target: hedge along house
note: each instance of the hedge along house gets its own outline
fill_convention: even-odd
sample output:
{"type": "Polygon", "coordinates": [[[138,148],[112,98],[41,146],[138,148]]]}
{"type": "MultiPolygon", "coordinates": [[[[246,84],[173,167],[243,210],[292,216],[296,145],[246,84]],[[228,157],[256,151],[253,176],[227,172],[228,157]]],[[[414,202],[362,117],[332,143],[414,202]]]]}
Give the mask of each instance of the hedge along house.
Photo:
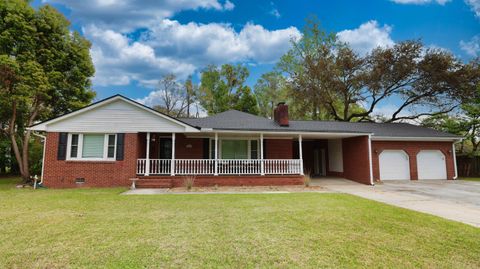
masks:
{"type": "Polygon", "coordinates": [[[176,119],[153,110],[120,95],[116,95],[93,104],[77,111],[31,126],[30,130],[46,132],[44,163],[42,179],[47,187],[104,186],[129,186],[131,178],[138,178],[138,186],[164,187],[181,186],[185,176],[195,175],[197,186],[220,185],[275,185],[302,184],[305,172],[315,177],[330,176],[341,177],[369,185],[379,180],[453,179],[457,178],[454,144],[460,137],[414,125],[399,123],[358,123],[319,121],[296,121],[288,119],[288,106],[281,102],[275,110],[274,120],[232,110],[205,118],[187,119],[176,119]]]}

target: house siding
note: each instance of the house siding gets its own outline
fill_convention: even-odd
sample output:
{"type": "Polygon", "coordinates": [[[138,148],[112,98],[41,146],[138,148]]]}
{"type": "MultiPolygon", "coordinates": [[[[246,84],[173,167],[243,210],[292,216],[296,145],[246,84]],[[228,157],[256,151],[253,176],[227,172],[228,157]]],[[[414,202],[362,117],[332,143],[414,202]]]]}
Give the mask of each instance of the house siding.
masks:
{"type": "Polygon", "coordinates": [[[373,175],[375,180],[380,180],[379,158],[380,153],[384,150],[403,150],[408,154],[410,167],[410,180],[418,180],[417,159],[417,154],[422,150],[440,150],[446,158],[447,179],[453,179],[455,175],[454,158],[452,151],[452,142],[438,142],[416,141],[372,141],[372,155],[373,175]]]}
{"type": "Polygon", "coordinates": [[[343,166],[343,176],[348,179],[361,183],[371,185],[370,172],[369,149],[369,140],[368,136],[361,136],[359,137],[346,138],[342,140],[343,166]]]}

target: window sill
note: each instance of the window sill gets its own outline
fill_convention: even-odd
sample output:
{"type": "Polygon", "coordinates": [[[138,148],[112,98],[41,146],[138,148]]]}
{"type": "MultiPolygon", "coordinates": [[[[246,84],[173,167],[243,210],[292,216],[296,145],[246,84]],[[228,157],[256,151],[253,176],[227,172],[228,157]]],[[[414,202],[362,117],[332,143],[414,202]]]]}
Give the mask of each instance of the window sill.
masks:
{"type": "Polygon", "coordinates": [[[117,161],[115,160],[99,160],[83,159],[70,159],[65,161],[68,163],[87,163],[104,164],[113,164],[117,161]]]}

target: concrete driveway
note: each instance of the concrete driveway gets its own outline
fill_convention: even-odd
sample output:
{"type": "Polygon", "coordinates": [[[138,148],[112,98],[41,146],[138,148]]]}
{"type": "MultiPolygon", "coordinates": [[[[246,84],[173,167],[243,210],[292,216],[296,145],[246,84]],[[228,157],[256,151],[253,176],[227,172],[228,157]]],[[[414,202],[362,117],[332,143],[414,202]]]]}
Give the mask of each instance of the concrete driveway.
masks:
{"type": "Polygon", "coordinates": [[[388,181],[371,186],[364,185],[344,179],[320,179],[314,181],[313,185],[319,185],[333,191],[341,192],[359,196],[365,198],[417,211],[434,215],[448,219],[461,222],[475,226],[480,228],[480,182],[472,182],[459,180],[451,181],[428,180],[416,181],[388,181]]]}

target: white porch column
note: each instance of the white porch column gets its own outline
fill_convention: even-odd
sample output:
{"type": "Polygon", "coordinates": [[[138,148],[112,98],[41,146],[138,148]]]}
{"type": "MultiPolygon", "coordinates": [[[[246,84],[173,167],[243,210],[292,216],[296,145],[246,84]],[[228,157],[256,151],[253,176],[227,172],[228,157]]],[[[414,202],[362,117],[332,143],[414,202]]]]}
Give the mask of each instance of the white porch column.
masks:
{"type": "Polygon", "coordinates": [[[299,134],[298,143],[299,141],[299,151],[300,167],[300,174],[303,175],[304,175],[303,162],[303,158],[302,141],[302,136],[303,135],[299,134]]]}
{"type": "Polygon", "coordinates": [[[265,175],[264,166],[264,162],[263,155],[264,157],[263,148],[263,133],[260,133],[260,159],[259,157],[261,164],[261,175],[265,175]]]}
{"type": "Polygon", "coordinates": [[[172,140],[171,161],[171,166],[170,171],[171,176],[174,176],[175,174],[175,133],[172,133],[172,140]]]}
{"type": "Polygon", "coordinates": [[[150,152],[150,132],[147,132],[146,139],[146,157],[145,176],[149,176],[150,168],[150,156],[149,158],[150,152]]]}
{"type": "Polygon", "coordinates": [[[214,139],[215,147],[214,157],[215,159],[215,168],[214,175],[217,176],[218,176],[218,133],[215,133],[215,141],[214,139]]]}

